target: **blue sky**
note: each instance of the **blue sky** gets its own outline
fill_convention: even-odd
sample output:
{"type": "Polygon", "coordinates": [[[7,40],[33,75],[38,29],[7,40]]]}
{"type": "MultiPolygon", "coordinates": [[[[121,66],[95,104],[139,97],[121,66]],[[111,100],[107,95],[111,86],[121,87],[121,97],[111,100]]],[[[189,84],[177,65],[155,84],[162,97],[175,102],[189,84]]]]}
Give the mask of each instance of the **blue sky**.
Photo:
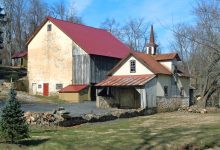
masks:
{"type": "Polygon", "coordinates": [[[182,22],[187,23],[192,23],[193,21],[192,9],[196,2],[196,0],[137,0],[65,0],[66,3],[74,3],[76,8],[78,12],[78,15],[82,17],[84,23],[90,26],[96,27],[100,27],[100,24],[107,18],[115,18],[120,24],[124,24],[130,18],[140,18],[140,17],[145,19],[147,23],[154,24],[154,29],[157,35],[157,39],[159,42],[163,52],[167,52],[171,51],[169,44],[172,40],[172,32],[168,30],[175,25],[182,22]]]}

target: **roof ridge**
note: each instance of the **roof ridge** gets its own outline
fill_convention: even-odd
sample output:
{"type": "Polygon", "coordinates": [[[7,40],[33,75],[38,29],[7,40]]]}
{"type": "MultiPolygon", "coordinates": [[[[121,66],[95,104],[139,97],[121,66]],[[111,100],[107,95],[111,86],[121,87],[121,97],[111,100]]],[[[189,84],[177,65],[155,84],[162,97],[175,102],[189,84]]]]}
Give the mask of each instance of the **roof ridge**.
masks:
{"type": "Polygon", "coordinates": [[[77,25],[84,26],[86,27],[95,29],[104,31],[109,32],[107,30],[100,28],[89,26],[84,24],[78,23],[73,22],[71,21],[60,19],[59,19],[49,16],[46,17],[50,20],[51,19],[55,19],[56,20],[65,22],[77,25]]]}

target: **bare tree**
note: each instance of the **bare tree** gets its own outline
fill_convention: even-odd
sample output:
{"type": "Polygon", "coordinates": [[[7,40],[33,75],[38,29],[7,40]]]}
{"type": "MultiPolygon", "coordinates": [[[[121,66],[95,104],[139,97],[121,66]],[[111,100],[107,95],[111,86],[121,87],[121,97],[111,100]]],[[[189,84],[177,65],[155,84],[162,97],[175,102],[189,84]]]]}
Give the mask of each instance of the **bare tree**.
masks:
{"type": "Polygon", "coordinates": [[[65,4],[62,0],[58,0],[60,1],[54,3],[51,8],[52,15],[56,18],[58,18],[64,20],[66,16],[67,8],[65,4]]]}
{"type": "Polygon", "coordinates": [[[100,27],[106,30],[111,33],[116,37],[121,40],[123,40],[123,36],[121,30],[120,24],[113,18],[108,18],[103,22],[102,22],[100,27]]]}
{"type": "Polygon", "coordinates": [[[119,39],[129,46],[132,49],[136,51],[141,51],[141,52],[145,51],[146,45],[149,35],[149,26],[145,21],[143,18],[131,19],[121,26],[114,18],[111,19],[107,18],[101,25],[101,27],[112,33],[114,35],[119,39]]]}
{"type": "Polygon", "coordinates": [[[131,48],[136,51],[144,51],[146,46],[147,41],[149,36],[149,25],[146,24],[143,18],[140,18],[136,19],[132,19],[127,22],[122,29],[122,33],[124,37],[125,43],[131,48]]]}
{"type": "Polygon", "coordinates": [[[40,24],[45,18],[48,15],[50,15],[50,11],[46,3],[45,3],[41,0],[29,0],[28,6],[29,6],[27,11],[28,13],[26,15],[27,31],[26,31],[28,35],[32,34],[37,28],[40,24]]]}
{"type": "Polygon", "coordinates": [[[192,26],[193,25],[185,26],[187,25],[180,26],[174,31],[175,39],[176,39],[173,45],[176,49],[176,50],[180,52],[182,58],[185,62],[185,64],[188,68],[190,70],[191,76],[195,79],[196,83],[201,99],[198,103],[200,107],[206,107],[208,101],[220,88],[220,44],[219,46],[220,40],[220,26],[219,28],[220,20],[220,11],[219,2],[215,1],[199,1],[198,5],[194,9],[194,13],[197,18],[196,25],[192,26]]]}
{"type": "Polygon", "coordinates": [[[78,23],[82,23],[82,18],[77,15],[77,11],[76,10],[74,1],[72,1],[72,3],[65,4],[67,3],[65,3],[61,0],[53,4],[51,8],[50,7],[51,13],[51,15],[56,18],[63,20],[72,21],[70,22],[78,23]]]}

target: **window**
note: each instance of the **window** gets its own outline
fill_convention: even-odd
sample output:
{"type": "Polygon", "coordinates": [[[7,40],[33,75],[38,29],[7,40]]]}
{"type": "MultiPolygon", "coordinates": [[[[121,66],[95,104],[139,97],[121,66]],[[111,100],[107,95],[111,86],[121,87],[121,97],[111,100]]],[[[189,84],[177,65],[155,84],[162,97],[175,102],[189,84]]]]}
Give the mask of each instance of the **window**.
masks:
{"type": "Polygon", "coordinates": [[[130,73],[135,73],[136,71],[136,61],[134,60],[130,60],[130,73]]]}
{"type": "Polygon", "coordinates": [[[56,90],[62,89],[63,88],[63,84],[56,84],[56,90]]]}
{"type": "Polygon", "coordinates": [[[149,53],[147,54],[152,54],[152,49],[153,48],[149,47],[149,53]]]}
{"type": "Polygon", "coordinates": [[[164,86],[164,96],[168,96],[168,86],[164,86]]]}
{"type": "Polygon", "coordinates": [[[180,96],[182,96],[183,98],[184,94],[184,88],[182,86],[180,89],[180,96]]]}
{"type": "Polygon", "coordinates": [[[52,30],[52,26],[53,25],[49,24],[47,26],[47,31],[51,31],[52,30]]]}
{"type": "Polygon", "coordinates": [[[41,89],[42,87],[42,85],[40,84],[38,84],[38,89],[41,89]]]}

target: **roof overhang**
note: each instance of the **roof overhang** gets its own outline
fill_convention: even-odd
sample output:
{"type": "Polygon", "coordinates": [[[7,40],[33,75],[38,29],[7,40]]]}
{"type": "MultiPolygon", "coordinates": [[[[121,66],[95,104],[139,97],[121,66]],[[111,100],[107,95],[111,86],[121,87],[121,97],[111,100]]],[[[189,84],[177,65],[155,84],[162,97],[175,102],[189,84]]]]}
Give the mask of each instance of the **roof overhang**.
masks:
{"type": "Polygon", "coordinates": [[[73,93],[76,92],[74,93],[79,92],[87,88],[89,86],[86,84],[81,84],[83,85],[75,84],[76,85],[72,84],[74,85],[69,85],[63,88],[59,91],[57,92],[62,93],[73,93]]]}

